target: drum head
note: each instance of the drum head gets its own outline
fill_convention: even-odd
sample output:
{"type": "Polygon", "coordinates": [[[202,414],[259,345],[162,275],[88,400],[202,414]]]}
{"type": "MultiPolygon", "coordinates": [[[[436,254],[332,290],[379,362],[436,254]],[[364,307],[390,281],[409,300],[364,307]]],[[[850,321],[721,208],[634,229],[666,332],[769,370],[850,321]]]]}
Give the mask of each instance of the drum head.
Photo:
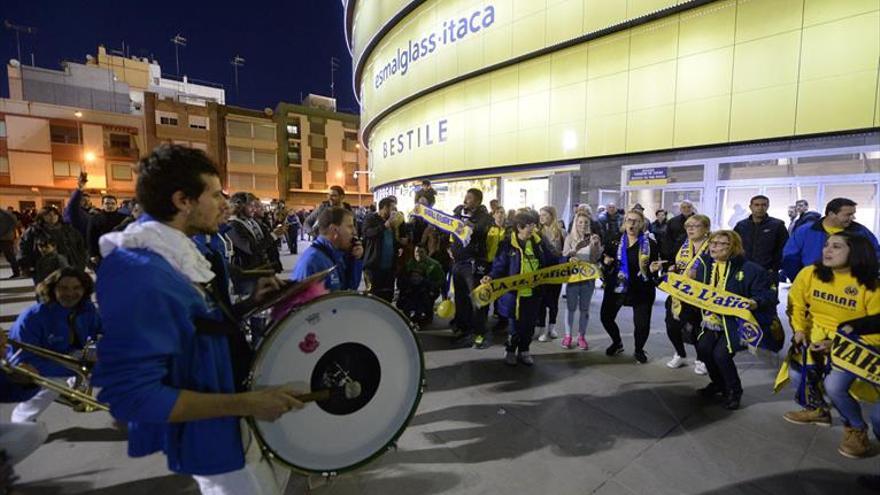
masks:
{"type": "Polygon", "coordinates": [[[306,404],[303,409],[286,414],[274,422],[252,420],[251,424],[263,447],[278,460],[303,473],[337,473],[357,468],[385,452],[403,431],[416,409],[421,395],[424,368],[421,350],[410,323],[399,311],[380,299],[352,293],[334,293],[311,302],[277,323],[259,346],[252,370],[251,389],[291,383],[307,392],[330,388],[337,391],[328,400],[306,404]],[[342,383],[357,381],[360,389],[357,397],[349,398],[340,392],[342,383]]]}

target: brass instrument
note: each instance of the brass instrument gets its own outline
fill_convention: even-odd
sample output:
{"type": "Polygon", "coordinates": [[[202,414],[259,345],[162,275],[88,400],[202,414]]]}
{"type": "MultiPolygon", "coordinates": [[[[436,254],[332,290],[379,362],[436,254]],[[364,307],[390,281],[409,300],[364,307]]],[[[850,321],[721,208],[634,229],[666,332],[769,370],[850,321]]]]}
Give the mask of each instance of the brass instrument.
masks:
{"type": "Polygon", "coordinates": [[[71,407],[78,412],[110,411],[108,406],[96,400],[93,396],[89,378],[94,362],[57,352],[30,344],[8,339],[8,344],[17,350],[13,358],[21,352],[29,352],[45,359],[52,360],[74,372],[76,379],[74,386],[70,387],[56,382],[21,366],[11,364],[6,358],[0,356],[0,370],[10,374],[22,376],[32,381],[41,387],[57,392],[61,397],[57,401],[71,407]]]}

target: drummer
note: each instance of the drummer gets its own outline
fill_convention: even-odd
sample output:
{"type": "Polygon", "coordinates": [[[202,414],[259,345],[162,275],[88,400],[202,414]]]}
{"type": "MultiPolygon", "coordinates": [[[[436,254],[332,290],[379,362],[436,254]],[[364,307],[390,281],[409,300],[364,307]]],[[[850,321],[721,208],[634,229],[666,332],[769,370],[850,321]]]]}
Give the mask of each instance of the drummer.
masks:
{"type": "MultiPolygon", "coordinates": [[[[129,424],[129,456],[138,457],[164,450],[170,471],[193,476],[203,493],[222,494],[264,493],[250,463],[246,466],[239,425],[241,417],[251,416],[271,422],[292,409],[303,407],[290,386],[269,387],[258,391],[235,393],[232,361],[218,306],[204,286],[215,277],[210,265],[189,237],[218,232],[224,199],[217,169],[203,151],[175,145],[162,145],[140,161],[136,188],[138,200],[145,213],[123,232],[107,234],[99,240],[103,260],[97,277],[97,296],[103,320],[104,337],[98,344],[98,362],[91,382],[102,389],[98,398],[109,405],[112,416],[129,424]]],[[[259,279],[252,297],[260,302],[278,285],[276,279],[259,279]]]]}
{"type": "Polygon", "coordinates": [[[332,207],[323,209],[318,218],[317,224],[319,235],[301,255],[289,279],[295,281],[300,281],[316,273],[326,270],[335,266],[335,270],[329,274],[325,280],[326,289],[331,292],[343,290],[357,290],[360,284],[363,272],[363,245],[355,237],[354,217],[351,211],[341,207],[332,207]]]}

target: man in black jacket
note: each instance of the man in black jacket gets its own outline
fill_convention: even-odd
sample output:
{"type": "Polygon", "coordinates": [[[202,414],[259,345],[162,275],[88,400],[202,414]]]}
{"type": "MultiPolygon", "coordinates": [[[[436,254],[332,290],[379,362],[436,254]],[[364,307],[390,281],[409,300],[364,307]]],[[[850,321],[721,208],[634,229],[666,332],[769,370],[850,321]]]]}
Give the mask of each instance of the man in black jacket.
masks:
{"type": "Polygon", "coordinates": [[[455,332],[457,336],[455,346],[470,345],[483,350],[491,345],[491,336],[486,334],[486,321],[489,307],[474,308],[471,302],[471,293],[482,278],[490,272],[492,260],[487,260],[487,248],[486,239],[493,220],[486,207],[482,205],[483,195],[479,189],[472,188],[466,192],[464,203],[454,209],[454,216],[468,223],[474,229],[466,246],[458,238],[454,238],[450,249],[453,261],[452,276],[455,297],[455,332]]]}
{"type": "Polygon", "coordinates": [[[769,198],[763,195],[758,195],[751,198],[749,206],[751,215],[737,223],[734,229],[742,238],[746,259],[763,267],[770,275],[771,284],[775,287],[778,282],[778,274],[782,264],[782,252],[789,235],[784,221],[768,216],[769,198]]]}
{"type": "Polygon", "coordinates": [[[809,224],[821,219],[822,215],[816,211],[810,211],[808,201],[803,199],[798,199],[795,204],[795,208],[797,213],[797,217],[794,221],[794,224],[790,232],[791,235],[798,229],[804,225],[809,224]]]}
{"type": "Polygon", "coordinates": [[[662,258],[667,261],[674,260],[676,255],[686,239],[687,235],[684,226],[685,221],[691,216],[696,213],[694,206],[689,200],[683,200],[679,206],[680,214],[669,220],[666,232],[666,242],[658,243],[665,247],[666,251],[661,253],[662,258]]]}
{"type": "Polygon", "coordinates": [[[88,217],[87,238],[87,245],[91,262],[96,268],[100,260],[99,240],[101,236],[112,231],[121,223],[126,219],[127,215],[121,213],[117,211],[117,198],[111,195],[106,195],[102,197],[102,210],[95,214],[88,217]]]}
{"type": "Polygon", "coordinates": [[[395,285],[395,263],[399,247],[395,231],[397,227],[394,222],[397,212],[397,200],[393,195],[380,199],[377,212],[368,214],[364,220],[363,226],[364,246],[364,269],[369,293],[390,302],[393,298],[395,285]]]}
{"type": "Polygon", "coordinates": [[[328,208],[335,207],[342,207],[353,212],[351,205],[344,201],[345,197],[345,191],[341,186],[335,185],[330,187],[328,194],[328,200],[322,202],[307,216],[303,224],[304,228],[314,237],[318,237],[318,219],[323,211],[328,208]]]}

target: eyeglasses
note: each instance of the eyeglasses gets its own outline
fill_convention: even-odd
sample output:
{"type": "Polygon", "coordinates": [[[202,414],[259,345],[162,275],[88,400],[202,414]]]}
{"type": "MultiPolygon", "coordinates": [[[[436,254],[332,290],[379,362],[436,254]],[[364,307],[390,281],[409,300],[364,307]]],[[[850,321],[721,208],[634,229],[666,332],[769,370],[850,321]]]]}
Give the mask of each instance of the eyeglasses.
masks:
{"type": "Polygon", "coordinates": [[[730,242],[724,242],[714,241],[710,241],[709,244],[710,246],[725,247],[730,246],[730,242]]]}

